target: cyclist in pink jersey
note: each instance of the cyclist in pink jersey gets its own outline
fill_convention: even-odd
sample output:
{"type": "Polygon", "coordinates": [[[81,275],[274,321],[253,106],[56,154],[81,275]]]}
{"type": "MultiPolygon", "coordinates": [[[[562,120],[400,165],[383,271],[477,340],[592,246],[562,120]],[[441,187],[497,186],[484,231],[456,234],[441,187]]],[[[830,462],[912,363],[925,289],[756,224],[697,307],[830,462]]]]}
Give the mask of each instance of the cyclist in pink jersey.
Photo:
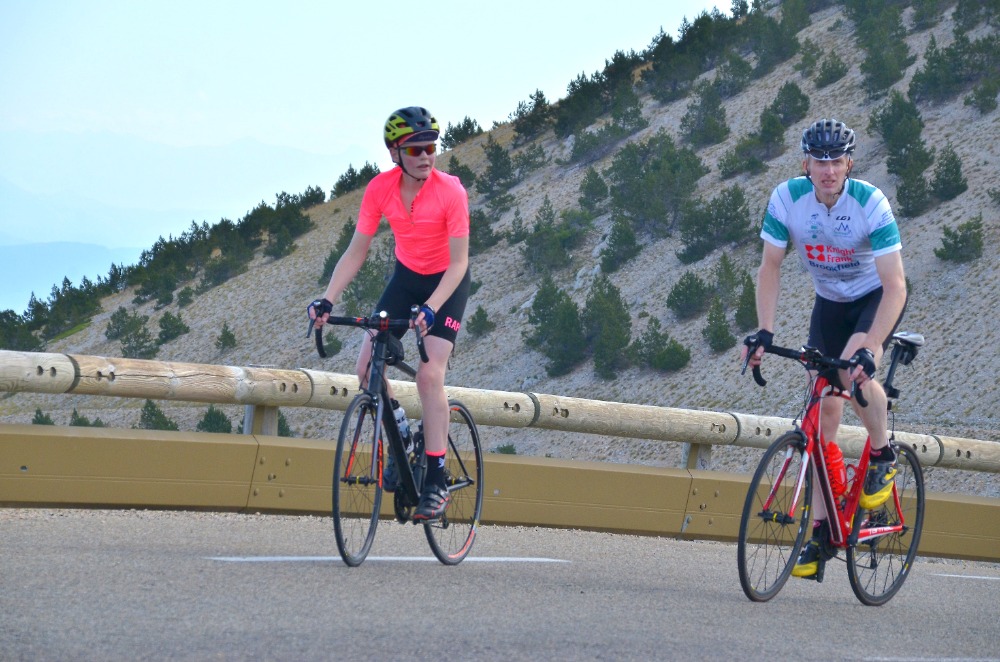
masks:
{"type": "MultiPolygon", "coordinates": [[[[816,295],[811,318],[808,344],[827,354],[858,361],[852,373],[836,376],[844,386],[853,379],[870,405],[863,408],[851,402],[871,438],[871,460],[860,500],[861,508],[876,509],[889,498],[896,473],[896,455],[888,440],[886,393],[874,376],[883,353],[901,319],[907,297],[899,231],[884,192],[866,182],[850,178],[856,139],[854,131],[836,119],[820,119],[805,129],[801,142],[804,175],[779,184],[772,193],[760,233],[765,245],[757,281],[757,312],[760,329],[749,338],[752,366],[760,365],[764,348],[772,343],[781,281],[780,272],[789,242],[796,247],[804,269],[811,274],[816,295]]],[[[814,538],[805,546],[791,574],[814,579],[826,559],[821,550],[827,533],[820,529],[827,515],[821,499],[813,505],[814,538]]],[[[821,409],[821,430],[826,441],[834,444],[845,402],[839,398],[826,398],[821,409]]],[[[744,344],[742,360],[749,349],[744,344]]]]}
{"type": "MultiPolygon", "coordinates": [[[[450,500],[444,470],[450,410],[444,386],[447,366],[461,324],[470,289],[469,256],[469,214],[467,193],[458,179],[434,168],[436,145],[440,129],[437,120],[423,107],[406,107],[392,113],[384,126],[384,142],[396,167],[373,178],[366,188],[352,241],[336,265],[323,298],[315,303],[317,328],[322,326],[336,302],[361,268],[382,218],[386,217],[395,238],[396,268],[374,311],[386,310],[391,318],[408,317],[411,304],[421,305],[416,322],[417,332],[424,335],[429,362],[419,365],[416,382],[423,411],[423,428],[428,468],[419,504],[412,519],[427,520],[441,518],[450,500]]],[[[364,384],[372,344],[364,341],[357,364],[358,377],[364,384]]],[[[394,490],[398,472],[387,463],[384,484],[388,491],[394,490]]]]}

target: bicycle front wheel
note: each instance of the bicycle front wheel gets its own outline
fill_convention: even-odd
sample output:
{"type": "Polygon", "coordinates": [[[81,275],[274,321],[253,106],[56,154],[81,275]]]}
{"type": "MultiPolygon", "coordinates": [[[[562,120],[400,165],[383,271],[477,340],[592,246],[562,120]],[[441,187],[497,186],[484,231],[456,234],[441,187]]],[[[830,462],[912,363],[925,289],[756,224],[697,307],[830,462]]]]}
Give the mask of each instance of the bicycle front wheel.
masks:
{"type": "Polygon", "coordinates": [[[811,523],[812,471],[803,471],[805,439],[802,433],[793,431],[780,436],[766,451],[751,480],[741,518],[738,542],[738,566],[740,582],[746,596],[753,601],[762,602],[772,599],[785,584],[798,557],[811,523]]]}
{"type": "Polygon", "coordinates": [[[847,548],[847,566],[851,586],[858,599],[866,605],[879,606],[891,599],[901,587],[909,573],[916,554],[922,530],[925,502],[923,473],[914,451],[906,446],[899,446],[895,484],[892,496],[883,506],[871,511],[859,508],[854,518],[853,530],[884,526],[895,526],[902,523],[902,530],[858,543],[847,548]]]}
{"type": "Polygon", "coordinates": [[[445,474],[451,500],[444,515],[440,520],[425,522],[424,529],[430,547],[440,562],[449,565],[458,564],[467,556],[473,545],[479,524],[483,497],[483,457],[478,430],[471,414],[464,405],[456,401],[450,401],[450,419],[445,474]]]}
{"type": "Polygon", "coordinates": [[[332,511],[337,547],[344,562],[349,566],[358,566],[364,561],[371,547],[377,527],[382,494],[381,477],[381,439],[385,438],[382,424],[377,417],[377,406],[368,394],[360,394],[352,401],[345,412],[338,439],[332,483],[332,511]]]}

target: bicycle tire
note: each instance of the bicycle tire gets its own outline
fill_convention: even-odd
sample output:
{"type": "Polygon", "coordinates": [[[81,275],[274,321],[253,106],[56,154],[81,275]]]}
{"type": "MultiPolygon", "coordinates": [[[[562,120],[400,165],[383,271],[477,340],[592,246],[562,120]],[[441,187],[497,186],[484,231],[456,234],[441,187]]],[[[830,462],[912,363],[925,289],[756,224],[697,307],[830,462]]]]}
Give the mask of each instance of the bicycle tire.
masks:
{"type": "Polygon", "coordinates": [[[383,425],[377,418],[377,406],[369,394],[360,394],[353,399],[345,412],[338,438],[332,481],[332,512],[337,548],[347,566],[356,567],[364,561],[372,546],[378,522],[382,495],[380,456],[382,452],[380,439],[385,439],[383,425]]]}
{"type": "Polygon", "coordinates": [[[794,431],[783,434],[766,450],[751,480],[741,517],[738,541],[738,568],[741,587],[748,598],[755,602],[765,602],[774,597],[788,580],[811,525],[812,471],[802,472],[805,438],[801,432],[794,431]],[[804,479],[796,512],[790,512],[800,476],[804,479]],[[773,491],[774,499],[770,507],[765,508],[767,498],[773,491]]]}
{"type": "Polygon", "coordinates": [[[472,547],[478,530],[483,498],[483,457],[479,434],[472,415],[461,402],[449,401],[450,417],[447,454],[445,469],[451,500],[442,519],[424,523],[424,531],[432,551],[439,561],[446,565],[456,565],[466,558],[472,547]]]}
{"type": "Polygon", "coordinates": [[[908,575],[917,552],[922,530],[925,506],[924,477],[916,454],[907,446],[898,446],[897,451],[898,455],[895,491],[899,498],[899,509],[895,498],[891,498],[882,506],[872,511],[859,508],[854,517],[853,530],[872,522],[890,525],[903,521],[907,526],[902,531],[859,543],[847,548],[847,567],[851,586],[857,598],[865,605],[878,606],[885,604],[898,592],[908,575]]]}

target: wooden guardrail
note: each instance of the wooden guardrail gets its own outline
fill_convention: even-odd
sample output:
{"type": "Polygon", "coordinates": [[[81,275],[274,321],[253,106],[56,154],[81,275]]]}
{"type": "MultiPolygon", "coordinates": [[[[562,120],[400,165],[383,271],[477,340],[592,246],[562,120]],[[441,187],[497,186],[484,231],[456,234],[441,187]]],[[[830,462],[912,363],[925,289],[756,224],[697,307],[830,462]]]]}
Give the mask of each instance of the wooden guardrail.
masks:
{"type": "MultiPolygon", "coordinates": [[[[356,376],[305,369],[294,370],[256,367],[239,367],[65,354],[0,351],[0,391],[79,394],[254,406],[265,415],[255,417],[253,431],[276,435],[277,418],[272,409],[285,406],[344,410],[358,388],[356,376]]],[[[778,434],[793,427],[791,419],[600,401],[546,394],[447,387],[448,394],[463,401],[481,426],[526,427],[704,445],[726,445],[766,448],[778,434]]],[[[897,439],[913,447],[924,466],[1000,473],[1000,443],[988,441],[897,431],[897,439]]],[[[863,427],[842,426],[838,441],[848,457],[859,457],[866,435],[863,427]]],[[[393,380],[393,389],[411,416],[420,417],[422,412],[414,383],[393,380]]]]}
{"type": "MultiPolygon", "coordinates": [[[[245,405],[257,412],[250,435],[235,435],[0,424],[0,504],[180,508],[325,513],[330,509],[331,441],[277,438],[277,406],[301,406],[343,411],[358,388],[356,377],[319,371],[223,366],[0,350],[0,391],[78,394],[245,405]]],[[[727,540],[734,540],[750,476],[709,471],[695,462],[677,469],[490,455],[486,459],[488,480],[482,521],[727,540]]],[[[792,424],[786,419],[606,402],[551,395],[448,387],[449,396],[462,399],[482,426],[528,427],[686,443],[693,446],[728,445],[763,448],[792,424]]],[[[939,494],[929,498],[921,554],[1000,560],[1000,499],[939,494]]],[[[912,445],[924,466],[1000,472],[1000,443],[896,431],[900,441],[912,445]]],[[[412,416],[422,416],[414,384],[394,381],[393,388],[412,416]]],[[[846,455],[859,456],[864,439],[864,429],[847,427],[839,437],[846,455]]],[[[706,453],[690,455],[703,462],[706,453]]]]}

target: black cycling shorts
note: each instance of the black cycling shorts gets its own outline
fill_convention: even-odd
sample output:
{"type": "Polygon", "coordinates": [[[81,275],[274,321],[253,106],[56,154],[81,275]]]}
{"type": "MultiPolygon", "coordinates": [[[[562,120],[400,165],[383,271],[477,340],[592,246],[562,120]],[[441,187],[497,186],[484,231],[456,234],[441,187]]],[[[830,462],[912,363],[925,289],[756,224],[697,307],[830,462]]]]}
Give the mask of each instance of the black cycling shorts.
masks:
{"type": "MultiPolygon", "coordinates": [[[[420,274],[406,267],[397,260],[394,272],[375,308],[375,313],[386,310],[391,318],[409,318],[411,305],[423,305],[438,286],[444,272],[427,275],[420,274]]],[[[434,326],[428,331],[428,335],[442,338],[454,344],[461,324],[470,291],[471,281],[470,273],[468,269],[461,282],[449,299],[436,311],[434,326]]],[[[392,332],[398,337],[405,335],[405,330],[392,332]]]]}
{"type": "MultiPolygon", "coordinates": [[[[808,344],[820,350],[824,355],[840,357],[852,335],[869,331],[874,320],[884,290],[880,287],[856,300],[848,302],[837,302],[816,296],[811,318],[808,344]]],[[[902,312],[882,345],[884,351],[887,347],[902,318],[902,312]]]]}

